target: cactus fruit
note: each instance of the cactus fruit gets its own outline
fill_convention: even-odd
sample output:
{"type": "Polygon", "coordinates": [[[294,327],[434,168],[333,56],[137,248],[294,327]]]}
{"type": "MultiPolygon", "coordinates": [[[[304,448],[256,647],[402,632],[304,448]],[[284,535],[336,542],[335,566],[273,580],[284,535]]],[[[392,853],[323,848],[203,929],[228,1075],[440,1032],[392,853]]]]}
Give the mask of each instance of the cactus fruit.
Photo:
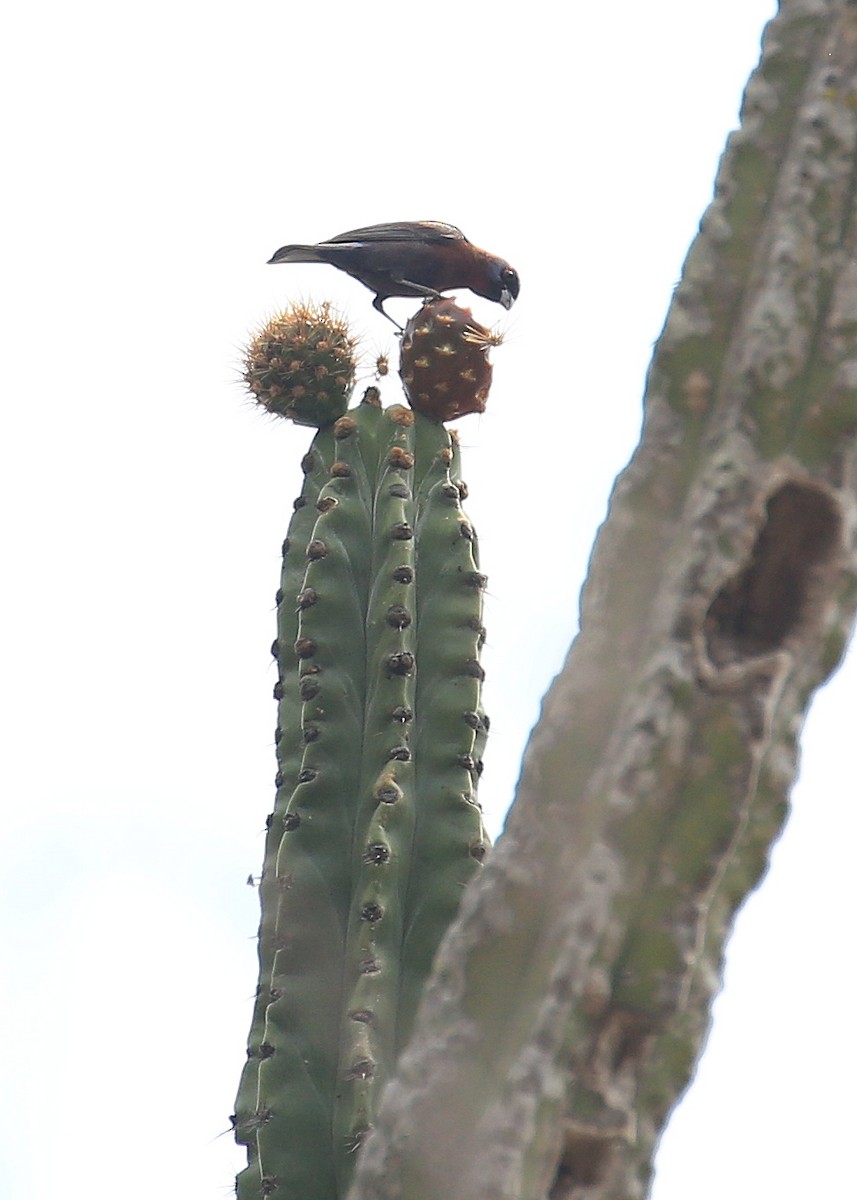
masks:
{"type": "Polygon", "coordinates": [[[321,427],[330,424],[345,412],[355,375],[355,341],[346,323],[326,302],[320,305],[295,304],[266,323],[253,338],[246,354],[244,380],[258,403],[270,413],[287,417],[299,424],[321,427]]]}
{"type": "Polygon", "coordinates": [[[471,413],[482,413],[485,409],[492,376],[492,367],[488,359],[488,347],[499,344],[501,337],[475,321],[470,310],[461,308],[451,298],[441,297],[427,302],[406,325],[402,339],[400,373],[408,400],[414,410],[440,421],[447,421],[471,413]]]}
{"type": "Polygon", "coordinates": [[[238,1176],[238,1200],[335,1200],[346,1195],[358,1147],[373,1123],[379,1093],[406,1041],[435,950],[488,846],[475,793],[488,722],[481,709],[482,591],[475,535],[462,510],[457,444],[443,425],[399,405],[381,410],[377,390],[370,387],[362,404],[319,431],[304,461],[305,483],[286,539],[278,613],[278,791],[269,827],[261,885],[260,980],[245,1067],[236,1104],[236,1138],[248,1148],[249,1166],[238,1176]]]}

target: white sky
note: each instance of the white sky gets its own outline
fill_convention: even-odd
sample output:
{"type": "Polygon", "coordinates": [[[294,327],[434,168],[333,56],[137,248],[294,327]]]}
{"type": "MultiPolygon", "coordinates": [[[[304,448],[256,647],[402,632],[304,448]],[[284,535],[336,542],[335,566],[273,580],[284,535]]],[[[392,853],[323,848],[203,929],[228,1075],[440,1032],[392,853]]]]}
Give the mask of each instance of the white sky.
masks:
{"type": "MultiPolygon", "coordinates": [[[[6,1200],[223,1199],[243,1159],[225,1131],[243,1058],[255,975],[256,894],[243,881],[259,868],[275,770],[272,643],[279,554],[309,433],[260,418],[235,384],[245,331],[298,294],[337,301],[365,334],[368,357],[392,347],[391,326],[372,313],[369,293],[331,268],[265,266],[275,247],[386,219],[447,219],[519,269],[523,292],[511,315],[476,301],[476,317],[507,326],[487,415],[461,422],[470,502],[490,583],[487,707],[494,724],[482,794],[496,828],[511,795],[526,734],[575,628],[578,590],[611,483],[637,441],[644,370],[711,183],[774,0],[615,0],[610,4],[329,4],[159,2],[136,9],[85,0],[18,6],[2,48],[5,196],[3,271],[3,729],[0,1044],[0,1195],[6,1200]]],[[[846,1193],[852,1167],[855,1057],[847,926],[854,913],[856,663],[853,656],[811,712],[792,819],[763,888],[741,915],[706,1058],[663,1143],[653,1200],[794,1200],[846,1193]]]]}

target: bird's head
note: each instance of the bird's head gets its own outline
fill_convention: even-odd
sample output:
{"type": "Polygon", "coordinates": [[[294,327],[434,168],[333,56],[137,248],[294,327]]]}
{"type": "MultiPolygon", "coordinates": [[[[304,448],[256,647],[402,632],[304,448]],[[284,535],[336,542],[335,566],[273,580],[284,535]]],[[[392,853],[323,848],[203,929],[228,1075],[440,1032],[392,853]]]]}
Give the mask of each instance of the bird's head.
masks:
{"type": "Polygon", "coordinates": [[[517,272],[507,264],[503,263],[500,273],[500,290],[498,300],[508,311],[519,294],[520,283],[517,272]]]}
{"type": "MultiPolygon", "coordinates": [[[[473,291],[487,299],[502,304],[505,309],[510,309],[519,293],[520,284],[518,274],[507,261],[475,247],[470,247],[470,267],[466,275],[456,281],[456,284],[469,287],[473,291]]],[[[457,248],[461,243],[453,243],[457,248]]]]}

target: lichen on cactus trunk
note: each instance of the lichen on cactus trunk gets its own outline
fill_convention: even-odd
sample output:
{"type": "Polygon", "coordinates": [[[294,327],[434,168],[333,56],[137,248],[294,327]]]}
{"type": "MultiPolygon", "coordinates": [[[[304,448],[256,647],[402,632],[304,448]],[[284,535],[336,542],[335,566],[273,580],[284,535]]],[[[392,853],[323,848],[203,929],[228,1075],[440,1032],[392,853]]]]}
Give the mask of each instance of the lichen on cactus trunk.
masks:
{"type": "Polygon", "coordinates": [[[487,846],[476,791],[488,722],[481,708],[482,592],[475,534],[463,511],[457,444],[443,425],[398,405],[382,410],[373,388],[361,404],[318,433],[304,461],[305,480],[285,544],[275,652],[279,666],[278,787],[268,832],[260,892],[259,985],[235,1116],[236,1138],[248,1148],[248,1167],[238,1176],[238,1200],[334,1200],[345,1197],[360,1144],[372,1126],[379,1092],[408,1036],[437,945],[456,911],[465,885],[479,871],[487,846]]]}

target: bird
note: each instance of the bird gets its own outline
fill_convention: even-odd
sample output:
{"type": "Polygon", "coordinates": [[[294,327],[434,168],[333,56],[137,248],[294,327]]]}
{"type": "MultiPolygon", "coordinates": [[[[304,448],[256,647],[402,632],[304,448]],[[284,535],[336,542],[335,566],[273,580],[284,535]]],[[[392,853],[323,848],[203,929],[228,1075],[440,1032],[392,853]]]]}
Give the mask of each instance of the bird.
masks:
{"type": "Polygon", "coordinates": [[[485,298],[500,303],[508,310],[519,294],[519,276],[509,263],[473,245],[456,226],[436,221],[384,223],[348,231],[313,245],[297,244],[283,246],[269,259],[269,264],[322,262],[343,270],[375,293],[373,307],[394,324],[398,324],[383,308],[384,301],[391,297],[437,298],[441,292],[462,286],[485,298]]]}

